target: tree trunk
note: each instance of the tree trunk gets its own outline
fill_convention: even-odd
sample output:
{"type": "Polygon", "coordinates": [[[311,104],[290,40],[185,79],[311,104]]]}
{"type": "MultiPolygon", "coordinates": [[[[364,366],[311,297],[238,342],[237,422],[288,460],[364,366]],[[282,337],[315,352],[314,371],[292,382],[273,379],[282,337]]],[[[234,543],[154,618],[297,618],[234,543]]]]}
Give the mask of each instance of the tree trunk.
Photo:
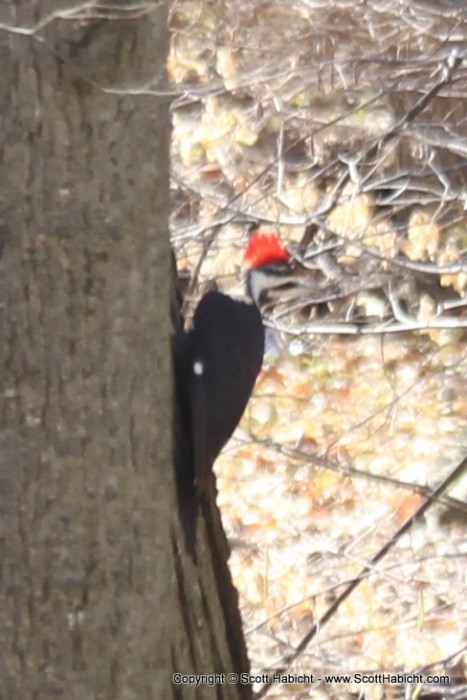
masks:
{"type": "MultiPolygon", "coordinates": [[[[185,696],[185,687],[172,684],[172,673],[245,671],[247,667],[235,598],[222,549],[213,550],[203,527],[198,565],[185,554],[180,538],[172,462],[172,389],[170,354],[168,206],[168,159],[169,125],[168,100],[161,95],[168,40],[165,2],[128,3],[112,2],[94,6],[31,0],[27,3],[4,2],[0,11],[0,98],[2,105],[0,191],[1,377],[0,564],[0,699],[139,700],[185,696]]],[[[235,685],[186,691],[186,697],[249,697],[250,688],[235,685]]]]}

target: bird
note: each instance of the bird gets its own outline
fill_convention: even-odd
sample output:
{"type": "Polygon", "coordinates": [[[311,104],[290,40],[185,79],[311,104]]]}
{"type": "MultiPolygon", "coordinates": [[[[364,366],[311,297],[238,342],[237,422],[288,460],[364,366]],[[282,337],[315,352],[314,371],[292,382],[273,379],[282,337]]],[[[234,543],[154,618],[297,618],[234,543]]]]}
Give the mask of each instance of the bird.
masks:
{"type": "Polygon", "coordinates": [[[175,364],[176,393],[185,441],[187,446],[181,479],[198,494],[205,490],[215,461],[237,426],[247,405],[263,362],[265,335],[260,308],[271,301],[272,296],[293,283],[293,273],[288,252],[275,233],[256,231],[250,237],[244,253],[244,263],[247,268],[246,287],[248,297],[246,301],[234,299],[219,291],[209,291],[201,299],[194,313],[191,328],[178,334],[175,364]]]}

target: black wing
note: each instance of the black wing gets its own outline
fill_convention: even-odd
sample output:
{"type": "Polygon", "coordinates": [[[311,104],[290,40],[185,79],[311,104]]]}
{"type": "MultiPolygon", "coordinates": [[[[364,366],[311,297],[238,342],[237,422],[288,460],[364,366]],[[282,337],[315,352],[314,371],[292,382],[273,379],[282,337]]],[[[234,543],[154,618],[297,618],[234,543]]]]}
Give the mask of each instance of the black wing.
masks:
{"type": "Polygon", "coordinates": [[[195,312],[192,329],[188,335],[190,365],[189,372],[191,420],[195,484],[198,491],[203,489],[214,462],[221,450],[233,433],[243,414],[262,364],[264,349],[264,331],[260,313],[256,306],[235,300],[218,292],[209,292],[202,299],[195,312]]]}

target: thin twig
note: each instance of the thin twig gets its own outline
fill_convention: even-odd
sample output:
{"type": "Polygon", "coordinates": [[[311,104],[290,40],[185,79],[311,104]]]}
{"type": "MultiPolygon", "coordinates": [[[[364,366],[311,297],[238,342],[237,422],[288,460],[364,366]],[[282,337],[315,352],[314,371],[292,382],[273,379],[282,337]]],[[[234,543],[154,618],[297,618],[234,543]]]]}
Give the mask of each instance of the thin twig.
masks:
{"type": "MultiPolygon", "coordinates": [[[[275,673],[282,674],[286,672],[291,665],[303,652],[315,636],[332,617],[342,604],[357,587],[364,578],[373,571],[376,565],[413,526],[439,498],[464,472],[467,468],[467,457],[465,457],[451,472],[421,505],[403,524],[397,531],[372,558],[367,566],[363,568],[359,575],[352,580],[317,622],[312,627],[302,639],[294,650],[285,656],[280,667],[274,669],[275,673]]],[[[268,691],[271,684],[264,684],[255,695],[256,700],[260,700],[268,691]]]]}

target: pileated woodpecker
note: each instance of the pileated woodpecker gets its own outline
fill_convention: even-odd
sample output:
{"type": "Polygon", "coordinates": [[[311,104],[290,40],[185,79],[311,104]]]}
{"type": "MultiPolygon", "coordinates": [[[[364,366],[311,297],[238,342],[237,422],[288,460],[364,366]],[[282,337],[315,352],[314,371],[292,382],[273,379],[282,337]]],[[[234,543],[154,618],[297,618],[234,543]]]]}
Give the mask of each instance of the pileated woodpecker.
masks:
{"type": "Polygon", "coordinates": [[[211,291],[204,295],[194,313],[192,328],[187,332],[180,332],[176,340],[175,365],[178,402],[185,442],[188,435],[188,451],[183,460],[183,474],[178,476],[192,489],[193,494],[202,492],[205,488],[215,460],[231,436],[240,420],[249,399],[262,364],[264,349],[264,330],[259,307],[268,301],[270,292],[292,284],[292,272],[288,262],[290,257],[275,235],[256,232],[251,236],[243,259],[249,268],[247,275],[247,288],[251,302],[237,301],[217,291],[211,291]]]}

